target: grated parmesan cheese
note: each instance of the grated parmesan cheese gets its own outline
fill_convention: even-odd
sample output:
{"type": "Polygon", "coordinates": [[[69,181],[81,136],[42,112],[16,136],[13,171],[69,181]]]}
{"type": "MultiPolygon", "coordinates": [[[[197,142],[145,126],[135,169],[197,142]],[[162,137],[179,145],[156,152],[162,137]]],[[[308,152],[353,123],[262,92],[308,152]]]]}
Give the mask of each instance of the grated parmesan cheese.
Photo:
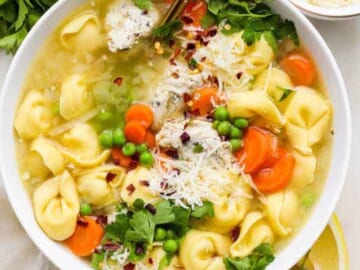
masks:
{"type": "MultiPolygon", "coordinates": [[[[176,149],[180,158],[176,160],[165,157],[159,153],[154,153],[156,162],[154,167],[151,171],[150,189],[155,193],[160,195],[163,199],[174,200],[175,204],[179,205],[185,208],[189,206],[193,208],[197,205],[202,205],[202,201],[207,200],[216,201],[219,197],[221,191],[228,190],[232,183],[229,173],[240,174],[242,171],[232,154],[230,143],[226,141],[222,141],[217,133],[212,127],[211,123],[204,120],[189,120],[177,119],[165,123],[156,137],[157,143],[160,147],[176,149]],[[191,140],[184,144],[181,141],[180,136],[184,131],[189,134],[191,140]],[[204,150],[200,153],[194,153],[193,149],[195,144],[201,144],[204,150]]],[[[237,192],[237,196],[241,196],[241,192],[237,192]]]]}
{"type": "Polygon", "coordinates": [[[308,0],[309,3],[313,5],[325,7],[336,8],[342,7],[349,6],[353,4],[358,3],[360,2],[359,0],[308,0]]]}
{"type": "Polygon", "coordinates": [[[147,36],[151,34],[152,29],[159,19],[159,12],[154,7],[145,13],[130,0],[122,1],[122,0],[116,2],[110,9],[106,16],[106,25],[110,28],[107,35],[109,51],[114,52],[121,50],[128,49],[138,42],[138,39],[143,36],[147,36]]]}

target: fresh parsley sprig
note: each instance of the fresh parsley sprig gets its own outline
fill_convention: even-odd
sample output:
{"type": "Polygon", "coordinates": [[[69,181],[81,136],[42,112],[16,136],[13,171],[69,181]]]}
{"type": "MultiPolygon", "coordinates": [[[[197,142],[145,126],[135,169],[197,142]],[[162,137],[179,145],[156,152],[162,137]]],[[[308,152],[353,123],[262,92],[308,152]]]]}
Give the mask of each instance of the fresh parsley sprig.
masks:
{"type": "Polygon", "coordinates": [[[6,49],[7,53],[15,53],[18,48],[30,30],[40,17],[45,13],[47,9],[51,7],[57,0],[0,0],[0,48],[6,49]]]}

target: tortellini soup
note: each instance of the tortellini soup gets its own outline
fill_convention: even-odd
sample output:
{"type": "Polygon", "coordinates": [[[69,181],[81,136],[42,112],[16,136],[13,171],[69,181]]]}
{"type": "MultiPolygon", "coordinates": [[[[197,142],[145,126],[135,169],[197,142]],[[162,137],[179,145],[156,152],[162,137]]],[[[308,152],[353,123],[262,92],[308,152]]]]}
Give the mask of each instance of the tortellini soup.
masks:
{"type": "Polygon", "coordinates": [[[332,107],[314,60],[296,33],[296,26],[289,20],[281,19],[261,1],[253,1],[251,10],[228,3],[228,7],[214,7],[216,1],[193,0],[188,3],[177,20],[160,26],[161,17],[169,7],[169,1],[88,0],[57,26],[38,53],[25,81],[14,122],[19,172],[33,202],[34,215],[43,232],[51,239],[62,243],[77,256],[87,258],[94,269],[168,269],[207,270],[236,269],[251,257],[254,264],[260,261],[265,268],[302,227],[321,193],[331,158],[332,124],[332,107]],[[274,17],[275,28],[262,30],[252,28],[257,12],[267,12],[261,22],[274,17]],[[232,20],[226,8],[250,18],[246,23],[232,20]]]}

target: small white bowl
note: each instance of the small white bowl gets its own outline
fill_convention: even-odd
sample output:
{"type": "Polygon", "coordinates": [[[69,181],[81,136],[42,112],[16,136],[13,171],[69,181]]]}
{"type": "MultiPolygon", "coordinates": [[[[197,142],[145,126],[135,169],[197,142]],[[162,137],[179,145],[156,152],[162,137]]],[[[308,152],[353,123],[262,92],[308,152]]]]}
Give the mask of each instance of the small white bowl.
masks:
{"type": "MultiPolygon", "coordinates": [[[[17,106],[24,79],[31,64],[47,37],[67,15],[85,1],[83,0],[60,0],[42,17],[28,35],[14,58],[4,83],[0,98],[0,168],[8,198],[21,224],[31,239],[44,254],[58,267],[65,270],[73,269],[80,270],[92,269],[87,262],[78,258],[62,245],[49,239],[39,227],[34,217],[31,199],[28,195],[22,183],[19,175],[15,153],[15,144],[13,124],[17,106]]],[[[324,229],[331,216],[340,195],[343,186],[350,157],[351,135],[351,121],[350,108],[344,82],[341,73],[331,52],[319,33],[300,11],[295,8],[288,0],[268,1],[274,11],[295,22],[300,37],[308,49],[313,55],[319,67],[329,92],[329,96],[333,104],[334,112],[333,124],[335,132],[334,136],[333,157],[328,178],[323,191],[306,224],[291,241],[287,247],[276,255],[276,259],[266,270],[283,270],[291,268],[310,248],[324,229]]]]}
{"type": "Polygon", "coordinates": [[[290,2],[305,14],[310,17],[322,20],[346,20],[355,18],[360,15],[360,1],[358,1],[348,5],[339,7],[329,7],[319,6],[311,4],[306,0],[290,0],[290,2]]]}

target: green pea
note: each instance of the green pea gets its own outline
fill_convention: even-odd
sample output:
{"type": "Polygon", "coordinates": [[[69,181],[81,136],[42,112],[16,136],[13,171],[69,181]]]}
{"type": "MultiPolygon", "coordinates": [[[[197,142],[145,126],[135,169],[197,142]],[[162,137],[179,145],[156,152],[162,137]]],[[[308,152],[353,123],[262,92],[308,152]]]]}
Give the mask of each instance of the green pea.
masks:
{"type": "Polygon", "coordinates": [[[122,129],[118,128],[113,131],[113,142],[115,146],[123,146],[126,142],[126,138],[122,129]]]}
{"type": "Polygon", "coordinates": [[[100,135],[99,137],[99,141],[102,146],[106,148],[111,148],[113,145],[113,136],[112,131],[108,130],[104,130],[100,135]]]}
{"type": "Polygon", "coordinates": [[[160,228],[160,227],[156,229],[155,234],[155,238],[154,236],[155,241],[162,241],[166,239],[167,232],[166,231],[164,228],[160,228]]]}
{"type": "Polygon", "coordinates": [[[223,136],[225,136],[229,135],[231,129],[231,125],[230,122],[226,121],[222,121],[222,123],[221,121],[218,127],[218,133],[223,136]]]}
{"type": "Polygon", "coordinates": [[[102,122],[107,122],[112,120],[113,118],[113,113],[112,115],[111,111],[107,110],[101,110],[99,114],[97,115],[97,119],[102,122]]]}
{"type": "Polygon", "coordinates": [[[216,120],[223,121],[228,120],[229,116],[228,110],[224,107],[217,107],[214,112],[214,116],[216,120]]]}
{"type": "Polygon", "coordinates": [[[174,240],[166,240],[164,243],[163,248],[167,253],[172,254],[176,253],[176,252],[178,249],[178,243],[174,240]]]}
{"type": "Polygon", "coordinates": [[[249,123],[247,119],[243,118],[236,118],[235,120],[234,118],[233,124],[238,128],[243,129],[247,127],[248,127],[249,123]]]}
{"type": "Polygon", "coordinates": [[[233,151],[237,151],[238,150],[242,147],[243,141],[240,139],[231,139],[230,142],[231,146],[233,151]]]}
{"type": "Polygon", "coordinates": [[[233,126],[232,128],[231,126],[230,135],[231,139],[237,139],[241,138],[243,134],[242,130],[238,128],[233,126]]]}
{"type": "Polygon", "coordinates": [[[122,147],[122,151],[125,156],[131,156],[135,154],[136,152],[136,148],[135,144],[131,143],[127,142],[129,143],[127,143],[122,147]]]}
{"type": "Polygon", "coordinates": [[[168,230],[166,235],[166,239],[174,239],[176,236],[175,232],[172,230],[168,230]]]}
{"type": "Polygon", "coordinates": [[[214,129],[218,129],[218,127],[220,123],[220,121],[219,120],[215,120],[212,124],[212,128],[214,129]]]}
{"type": "Polygon", "coordinates": [[[92,209],[91,205],[87,203],[83,203],[82,205],[81,203],[80,210],[80,214],[83,216],[87,216],[91,215],[92,211],[92,209]]]}
{"type": "Polygon", "coordinates": [[[147,145],[143,143],[144,144],[137,145],[136,148],[137,153],[141,154],[145,152],[146,150],[147,152],[147,145]]]}
{"type": "Polygon", "coordinates": [[[141,153],[139,158],[140,164],[148,166],[152,165],[154,161],[154,159],[151,153],[147,151],[146,151],[142,153],[141,153]]]}

